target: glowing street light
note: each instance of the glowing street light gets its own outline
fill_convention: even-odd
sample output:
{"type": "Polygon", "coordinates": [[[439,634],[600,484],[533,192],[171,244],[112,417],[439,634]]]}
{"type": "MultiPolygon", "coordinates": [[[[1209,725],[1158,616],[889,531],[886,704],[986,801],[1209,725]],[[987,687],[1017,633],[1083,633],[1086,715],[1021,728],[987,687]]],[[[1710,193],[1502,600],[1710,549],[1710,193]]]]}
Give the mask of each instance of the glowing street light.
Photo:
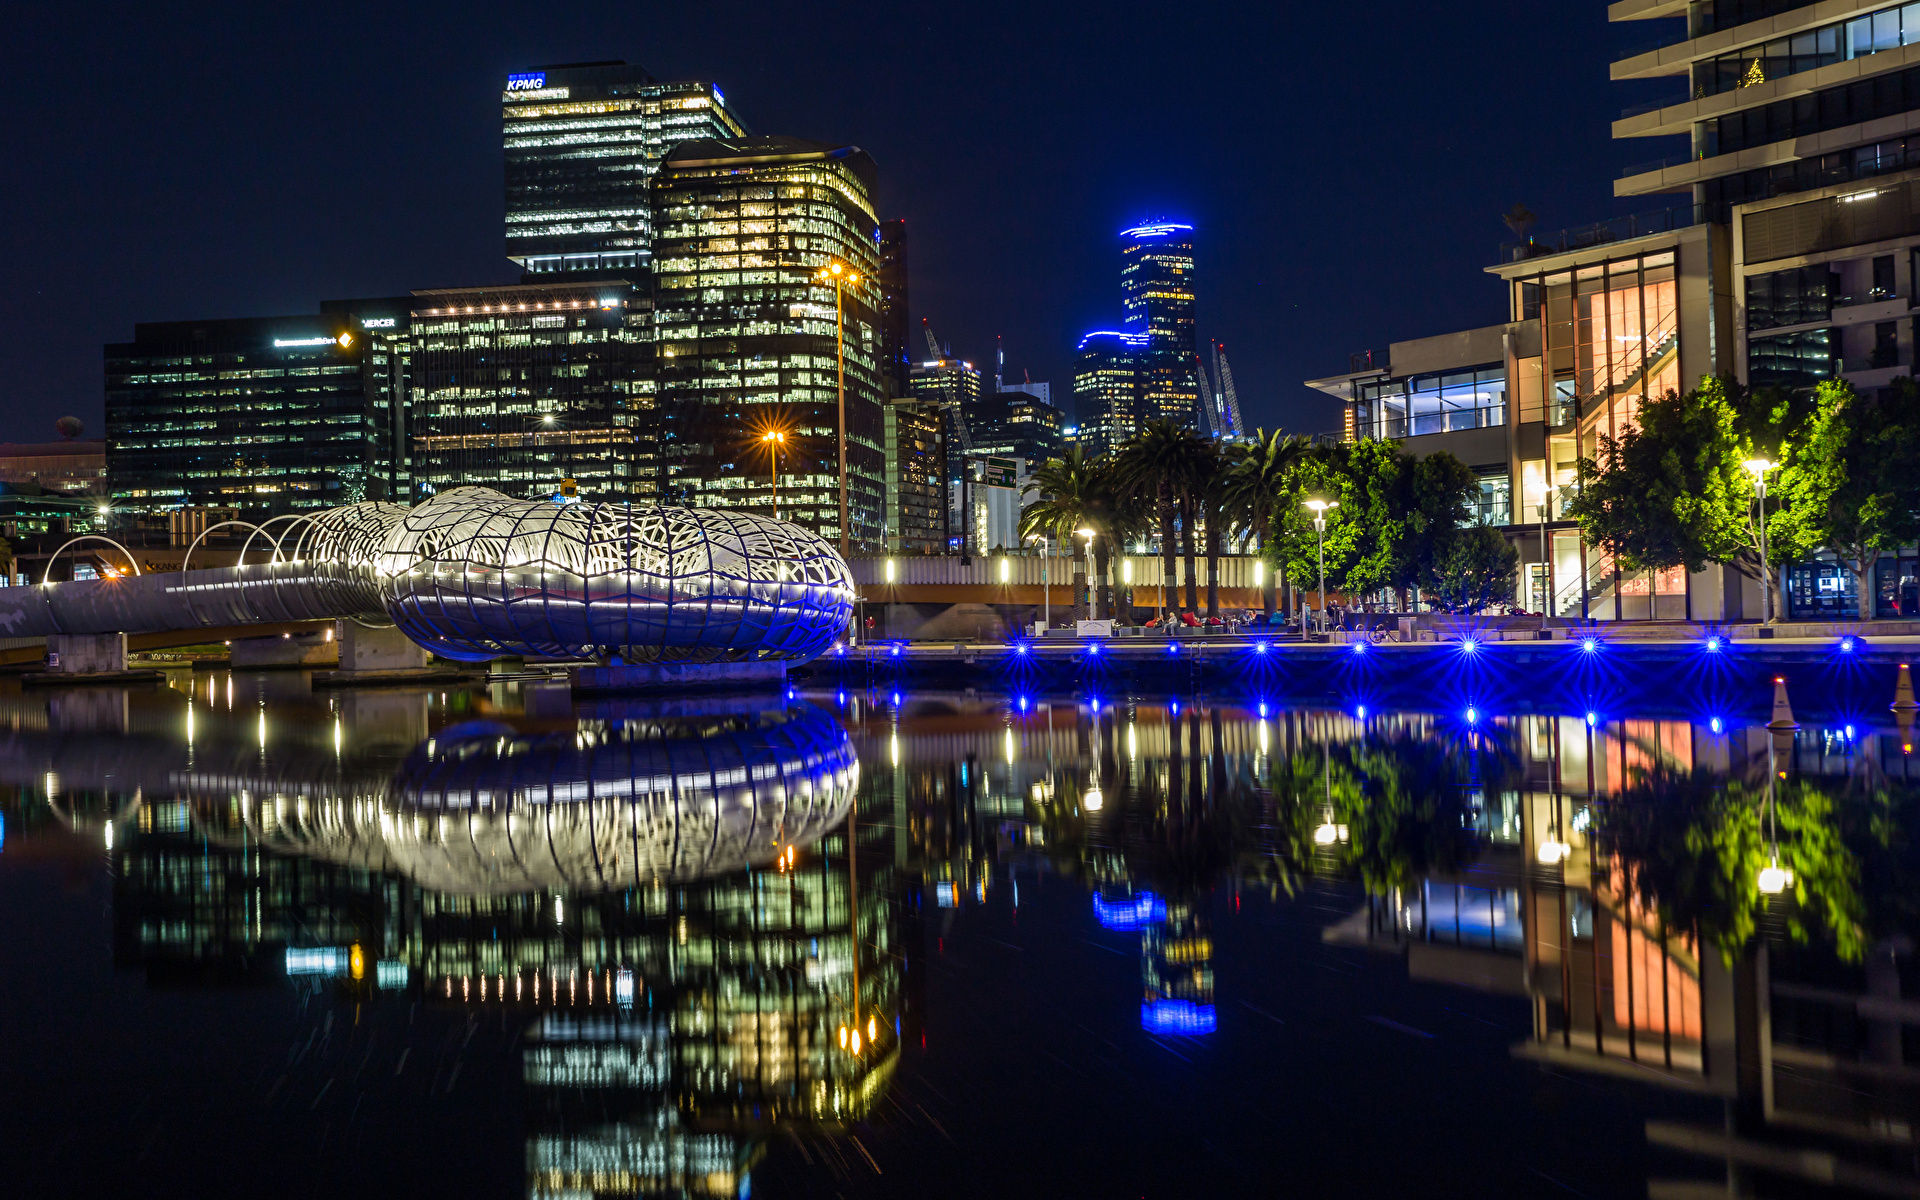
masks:
{"type": "Polygon", "coordinates": [[[1771,579],[1767,556],[1765,503],[1766,497],[1766,474],[1776,465],[1763,457],[1745,461],[1743,465],[1754,477],[1759,513],[1759,546],[1764,618],[1766,624],[1772,624],[1773,619],[1771,579]]]}
{"type": "Polygon", "coordinates": [[[1315,513],[1313,523],[1316,534],[1318,565],[1320,610],[1322,633],[1326,630],[1328,624],[1327,611],[1327,598],[1325,588],[1324,553],[1324,532],[1326,523],[1325,516],[1328,511],[1339,507],[1338,502],[1331,502],[1318,499],[1305,500],[1305,505],[1315,513]]]}
{"type": "Polygon", "coordinates": [[[768,447],[770,466],[770,486],[772,493],[772,513],[774,520],[778,520],[777,495],[777,459],[780,448],[784,446],[785,438],[784,431],[770,430],[763,434],[760,441],[768,447]]]}
{"type": "Polygon", "coordinates": [[[837,442],[838,448],[840,549],[843,557],[849,553],[849,506],[848,501],[844,313],[844,288],[861,282],[861,276],[843,263],[832,261],[815,274],[816,282],[834,287],[836,316],[836,352],[838,407],[837,442]]]}

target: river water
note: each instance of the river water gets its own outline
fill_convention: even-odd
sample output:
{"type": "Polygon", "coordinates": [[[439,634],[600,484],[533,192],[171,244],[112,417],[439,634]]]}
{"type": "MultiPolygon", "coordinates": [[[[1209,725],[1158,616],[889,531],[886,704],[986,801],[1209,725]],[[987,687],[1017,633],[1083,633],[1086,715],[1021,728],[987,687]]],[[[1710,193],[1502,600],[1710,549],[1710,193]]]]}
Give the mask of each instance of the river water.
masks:
{"type": "Polygon", "coordinates": [[[1561,703],[1372,708],[1350,696],[936,693],[899,684],[748,698],[583,701],[537,677],[441,691],[315,691],[304,673],[179,672],[163,688],[20,691],[0,682],[1,1129],[10,1195],[273,1195],[941,1197],[1920,1195],[1920,1005],[1910,930],[1920,897],[1920,778],[1890,672],[1795,676],[1795,728],[1774,728],[1766,690],[1644,689],[1598,713],[1561,703]]]}

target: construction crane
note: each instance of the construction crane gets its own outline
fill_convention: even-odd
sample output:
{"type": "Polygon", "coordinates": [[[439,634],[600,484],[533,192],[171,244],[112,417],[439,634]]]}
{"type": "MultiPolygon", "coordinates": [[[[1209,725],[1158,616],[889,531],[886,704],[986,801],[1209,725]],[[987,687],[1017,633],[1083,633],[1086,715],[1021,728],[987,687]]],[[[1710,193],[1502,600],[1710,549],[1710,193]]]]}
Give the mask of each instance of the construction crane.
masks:
{"type": "Polygon", "coordinates": [[[1213,341],[1214,369],[1213,375],[1217,388],[1217,400],[1216,407],[1224,420],[1227,432],[1225,436],[1236,437],[1245,435],[1245,430],[1234,381],[1223,343],[1213,341]]]}
{"type": "MultiPolygon", "coordinates": [[[[963,409],[963,396],[947,402],[954,439],[962,452],[962,462],[974,452],[963,409]]],[[[935,365],[944,367],[949,357],[942,350],[931,331],[929,322],[923,317],[923,332],[928,348],[929,354],[935,365]]]]}

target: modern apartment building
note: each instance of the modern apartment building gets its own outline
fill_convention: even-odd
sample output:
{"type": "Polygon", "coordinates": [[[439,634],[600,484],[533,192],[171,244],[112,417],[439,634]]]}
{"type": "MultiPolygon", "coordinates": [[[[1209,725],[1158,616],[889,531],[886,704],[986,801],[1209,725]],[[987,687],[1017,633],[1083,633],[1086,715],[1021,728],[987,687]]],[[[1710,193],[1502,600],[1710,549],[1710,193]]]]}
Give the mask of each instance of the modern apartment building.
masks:
{"type": "Polygon", "coordinates": [[[507,75],[502,94],[505,162],[507,255],[533,276],[564,272],[630,272],[647,267],[651,256],[652,224],[648,187],[660,161],[673,146],[694,139],[741,137],[746,131],[717,85],[705,82],[660,82],[638,65],[610,61],[544,67],[507,75]]]}
{"type": "Polygon", "coordinates": [[[1200,418],[1201,396],[1195,306],[1196,301],[1193,227],[1185,224],[1155,223],[1122,230],[1122,289],[1124,324],[1129,333],[1146,335],[1146,354],[1141,376],[1141,400],[1150,419],[1167,419],[1197,427],[1200,418]]]}
{"type": "Polygon", "coordinates": [[[557,495],[567,479],[575,481],[580,499],[605,501],[650,500],[658,495],[660,470],[654,419],[652,317],[643,292],[625,280],[417,291],[412,295],[409,434],[416,491],[422,497],[462,485],[486,486],[523,499],[557,495]]]}
{"type": "MultiPolygon", "coordinates": [[[[1631,424],[1643,397],[1690,389],[1710,374],[1730,374],[1750,385],[1801,389],[1838,377],[1867,392],[1913,373],[1920,238],[1920,6],[1793,0],[1622,0],[1609,6],[1609,20],[1670,22],[1658,44],[1626,54],[1611,67],[1615,80],[1680,77],[1681,92],[1628,110],[1612,127],[1615,138],[1685,138],[1680,154],[1627,169],[1613,186],[1617,197],[1665,198],[1667,207],[1507,244],[1489,271],[1503,281],[1510,321],[1499,327],[1395,344],[1385,359],[1358,356],[1347,374],[1311,383],[1345,402],[1350,436],[1402,437],[1416,454],[1451,448],[1490,479],[1504,466],[1511,500],[1503,518],[1521,550],[1526,576],[1517,603],[1557,615],[1752,618],[1762,611],[1758,584],[1718,567],[1689,578],[1681,569],[1635,579],[1582,541],[1560,505],[1578,484],[1576,461],[1631,424]],[[1491,398],[1495,372],[1505,397],[1491,398]]],[[[1864,616],[1851,576],[1836,564],[1811,560],[1786,571],[1788,617],[1864,616]]],[[[1919,597],[1920,558],[1911,549],[1882,559],[1871,608],[1879,616],[1911,616],[1919,597]]],[[[1500,505],[1490,494],[1483,519],[1496,520],[1500,505]]]]}
{"type": "Polygon", "coordinates": [[[671,503],[771,508],[773,497],[764,456],[753,452],[766,430],[780,430],[788,438],[777,485],[780,516],[840,541],[839,378],[844,349],[848,545],[862,551],[882,548],[885,472],[879,225],[871,202],[877,170],[860,148],[782,136],[684,142],[669,152],[653,182],[654,282],[658,398],[664,470],[662,498],[671,503]],[[858,281],[838,288],[816,277],[829,264],[839,264],[858,281]]]}
{"type": "Polygon", "coordinates": [[[985,385],[983,374],[972,362],[944,353],[934,358],[912,363],[908,371],[911,393],[915,399],[939,406],[946,416],[951,466],[957,466],[959,455],[974,452],[976,439],[973,425],[980,417],[979,407],[985,385]]]}

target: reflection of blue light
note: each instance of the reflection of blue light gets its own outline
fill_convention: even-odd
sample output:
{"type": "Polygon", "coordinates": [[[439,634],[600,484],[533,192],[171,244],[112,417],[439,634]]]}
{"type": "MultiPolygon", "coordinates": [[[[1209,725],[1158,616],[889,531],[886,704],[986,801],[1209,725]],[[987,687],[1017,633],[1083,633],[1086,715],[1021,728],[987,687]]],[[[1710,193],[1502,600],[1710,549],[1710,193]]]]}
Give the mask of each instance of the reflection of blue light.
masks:
{"type": "Polygon", "coordinates": [[[1711,718],[1709,723],[1711,732],[1715,734],[1719,734],[1723,732],[1724,727],[1721,718],[1716,716],[1711,718]]]}
{"type": "Polygon", "coordinates": [[[1190,1036],[1214,1032],[1217,1026],[1216,1011],[1212,1005],[1198,1005],[1190,1001],[1166,999],[1143,1004],[1141,1010],[1142,1028],[1149,1033],[1190,1036]]]}
{"type": "Polygon", "coordinates": [[[1362,705],[1357,707],[1356,712],[1358,718],[1364,720],[1367,715],[1367,710],[1366,706],[1362,705]]]}
{"type": "Polygon", "coordinates": [[[1117,931],[1133,931],[1165,919],[1166,913],[1164,901],[1154,893],[1142,892],[1112,901],[1097,893],[1093,897],[1095,915],[1104,928],[1117,931]]]}
{"type": "Polygon", "coordinates": [[[1018,707],[1021,712],[1027,711],[1029,704],[1028,699],[1024,696],[1019,696],[1017,700],[1018,707]]]}
{"type": "Polygon", "coordinates": [[[1586,723],[1590,728],[1596,726],[1597,722],[1597,714],[1590,711],[1586,715],[1586,723]]]}
{"type": "Polygon", "coordinates": [[[1258,705],[1258,715],[1262,718],[1268,717],[1269,708],[1267,704],[1263,702],[1258,705]]]}
{"type": "Polygon", "coordinates": [[[285,971],[287,975],[340,975],[348,971],[348,950],[336,948],[289,948],[285,953],[285,971]]]}
{"type": "Polygon", "coordinates": [[[894,706],[899,706],[902,702],[902,697],[900,693],[894,692],[891,697],[891,700],[894,706]]]}
{"type": "Polygon", "coordinates": [[[1469,707],[1466,711],[1466,719],[1469,724],[1477,724],[1479,717],[1477,708],[1469,707]]]}
{"type": "Polygon", "coordinates": [[[842,706],[846,704],[848,699],[847,694],[843,691],[837,693],[837,703],[842,706]]]}
{"type": "Polygon", "coordinates": [[[962,787],[966,786],[968,782],[968,766],[965,762],[959,763],[959,780],[962,787]]]}
{"type": "Polygon", "coordinates": [[[845,647],[841,645],[835,645],[835,653],[836,657],[844,657],[845,653],[845,647]]]}
{"type": "Polygon", "coordinates": [[[1851,653],[1855,647],[1855,640],[1851,637],[1846,637],[1841,640],[1840,645],[1840,650],[1845,653],[1851,653]]]}
{"type": "Polygon", "coordinates": [[[0,814],[0,849],[4,849],[5,835],[5,823],[4,814],[0,814]]]}
{"type": "Polygon", "coordinates": [[[1171,701],[1171,712],[1176,715],[1179,713],[1179,706],[1177,701],[1171,701]]]}
{"type": "Polygon", "coordinates": [[[1854,740],[1855,734],[1855,727],[1850,724],[1845,727],[1845,736],[1848,741],[1854,740]]]}
{"type": "Polygon", "coordinates": [[[1098,697],[1092,697],[1090,700],[1091,707],[1094,712],[1098,712],[1100,708],[1100,701],[1098,697]]]}
{"type": "Polygon", "coordinates": [[[1721,640],[1718,636],[1708,637],[1704,648],[1711,653],[1717,653],[1721,648],[1721,640]]]}

